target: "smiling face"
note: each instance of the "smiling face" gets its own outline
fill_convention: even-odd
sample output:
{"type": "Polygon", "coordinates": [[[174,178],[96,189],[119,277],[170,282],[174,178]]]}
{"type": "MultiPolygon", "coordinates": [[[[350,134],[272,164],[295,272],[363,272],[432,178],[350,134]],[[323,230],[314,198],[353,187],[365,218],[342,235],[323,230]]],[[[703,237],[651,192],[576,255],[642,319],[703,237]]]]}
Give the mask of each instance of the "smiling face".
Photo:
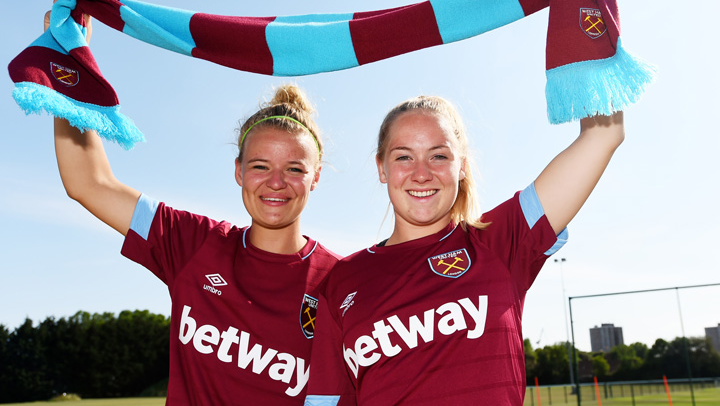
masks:
{"type": "Polygon", "coordinates": [[[422,110],[412,110],[400,114],[390,126],[384,151],[377,160],[380,181],[387,184],[389,196],[396,216],[394,236],[398,234],[401,240],[414,239],[437,232],[451,222],[451,209],[458,195],[459,183],[465,176],[464,158],[458,150],[456,139],[446,122],[437,114],[422,110]]]}
{"type": "Polygon", "coordinates": [[[261,127],[254,130],[248,134],[242,145],[242,161],[236,160],[236,180],[242,188],[243,203],[251,217],[253,226],[268,229],[299,228],[300,215],[308,201],[310,191],[314,190],[319,178],[320,172],[317,149],[311,136],[306,131],[295,134],[272,127],[261,127]]]}

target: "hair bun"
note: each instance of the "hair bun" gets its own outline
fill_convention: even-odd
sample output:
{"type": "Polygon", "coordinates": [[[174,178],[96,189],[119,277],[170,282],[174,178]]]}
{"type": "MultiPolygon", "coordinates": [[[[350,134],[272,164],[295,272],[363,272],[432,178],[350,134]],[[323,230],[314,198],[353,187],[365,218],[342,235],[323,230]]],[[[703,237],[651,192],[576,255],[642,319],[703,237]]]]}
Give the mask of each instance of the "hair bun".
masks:
{"type": "Polygon", "coordinates": [[[265,105],[269,107],[282,104],[288,104],[292,106],[296,109],[304,112],[307,114],[313,114],[315,110],[309,100],[304,91],[296,85],[288,84],[284,84],[277,88],[271,101],[265,105]]]}

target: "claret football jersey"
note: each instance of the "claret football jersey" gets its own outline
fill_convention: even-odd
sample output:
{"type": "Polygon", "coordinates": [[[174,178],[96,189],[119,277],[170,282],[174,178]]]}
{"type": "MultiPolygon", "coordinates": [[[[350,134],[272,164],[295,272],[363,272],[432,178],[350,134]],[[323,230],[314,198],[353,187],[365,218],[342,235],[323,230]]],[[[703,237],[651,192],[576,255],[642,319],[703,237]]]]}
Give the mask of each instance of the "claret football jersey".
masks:
{"type": "Polygon", "coordinates": [[[525,378],[521,319],[525,294],[547,258],[565,242],[566,230],[557,237],[545,216],[532,185],[483,216],[482,221],[491,224],[484,230],[450,225],[437,234],[391,246],[372,246],[340,261],[328,279],[328,286],[321,303],[309,390],[306,406],[330,405],[523,405],[525,378]]]}
{"type": "Polygon", "coordinates": [[[124,255],[148,268],[167,285],[172,301],[170,348],[170,374],[167,405],[302,405],[306,393],[318,305],[318,288],[339,257],[308,237],[304,248],[296,254],[284,255],[269,253],[252,246],[247,238],[248,228],[240,228],[187,212],[175,210],[143,195],[138,202],[122,251],[124,255]]]}

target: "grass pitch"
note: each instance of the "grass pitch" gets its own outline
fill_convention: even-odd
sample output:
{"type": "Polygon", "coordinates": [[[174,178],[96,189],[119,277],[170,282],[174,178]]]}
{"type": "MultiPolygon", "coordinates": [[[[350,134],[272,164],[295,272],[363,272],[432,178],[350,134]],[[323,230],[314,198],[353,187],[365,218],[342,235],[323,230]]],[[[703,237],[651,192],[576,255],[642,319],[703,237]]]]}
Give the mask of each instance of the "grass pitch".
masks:
{"type": "MultiPolygon", "coordinates": [[[[666,406],[671,405],[665,392],[649,395],[639,396],[635,395],[634,402],[631,396],[610,398],[601,398],[599,402],[583,392],[582,406],[666,406]]],[[[567,396],[567,401],[562,393],[558,390],[555,390],[551,400],[546,394],[541,386],[541,394],[540,405],[537,400],[537,394],[533,388],[532,392],[528,389],[523,406],[577,406],[577,396],[567,396]]],[[[695,389],[694,396],[696,406],[716,406],[720,405],[720,388],[709,388],[707,389],[695,389]]],[[[672,406],[689,406],[693,405],[691,395],[689,391],[671,391],[672,406]]]]}
{"type": "Polygon", "coordinates": [[[147,398],[128,398],[106,399],[86,399],[78,401],[53,401],[21,403],[3,404],[3,406],[28,406],[32,405],[55,406],[134,406],[165,406],[165,397],[149,397],[147,398]]]}

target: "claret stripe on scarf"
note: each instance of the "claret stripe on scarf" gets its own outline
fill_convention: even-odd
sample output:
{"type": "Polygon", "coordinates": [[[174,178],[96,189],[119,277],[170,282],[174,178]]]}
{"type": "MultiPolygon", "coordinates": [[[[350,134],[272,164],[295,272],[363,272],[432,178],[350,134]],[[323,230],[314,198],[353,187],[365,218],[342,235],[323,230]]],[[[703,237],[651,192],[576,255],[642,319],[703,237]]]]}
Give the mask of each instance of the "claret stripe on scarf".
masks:
{"type": "Polygon", "coordinates": [[[102,136],[129,148],[143,137],[130,120],[119,112],[119,104],[113,88],[103,77],[85,41],[81,15],[89,14],[110,27],[143,41],[172,51],[243,71],[276,76],[296,76],[346,69],[429,47],[462,40],[508,24],[549,6],[550,10],[547,51],[548,81],[547,97],[549,118],[552,123],[568,121],[596,114],[609,114],[635,102],[652,78],[653,71],[651,67],[621,52],[615,0],[580,0],[571,2],[560,0],[433,0],[385,10],[343,14],[321,14],[279,17],[246,17],[213,15],[182,10],[131,0],[59,0],[54,4],[50,29],[20,54],[9,66],[10,75],[16,86],[13,96],[26,112],[46,112],[68,119],[72,125],[82,129],[95,129],[102,136]],[[587,36],[578,28],[579,8],[595,10],[602,14],[608,35],[587,36]],[[47,67],[57,63],[67,77],[61,80],[47,67]],[[605,61],[601,66],[583,63],[605,61]]]}
{"type": "Polygon", "coordinates": [[[425,48],[468,38],[520,19],[547,6],[547,1],[527,0],[497,0],[489,1],[435,0],[384,10],[343,14],[321,14],[281,17],[237,17],[197,13],[130,0],[120,2],[116,0],[91,1],[79,0],[74,12],[81,9],[111,27],[148,43],[190,56],[203,59],[239,70],[275,76],[303,75],[349,68],[425,48]]]}

